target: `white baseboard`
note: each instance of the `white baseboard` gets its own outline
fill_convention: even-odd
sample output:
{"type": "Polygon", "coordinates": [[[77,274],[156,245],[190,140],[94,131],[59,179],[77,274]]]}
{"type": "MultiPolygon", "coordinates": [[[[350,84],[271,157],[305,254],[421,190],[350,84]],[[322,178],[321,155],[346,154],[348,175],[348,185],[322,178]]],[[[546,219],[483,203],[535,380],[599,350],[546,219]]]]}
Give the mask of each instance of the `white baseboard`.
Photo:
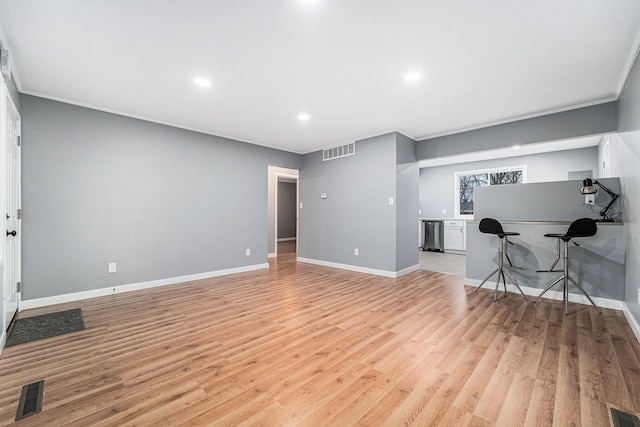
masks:
{"type": "Polygon", "coordinates": [[[640,343],[640,326],[631,312],[626,303],[624,303],[624,305],[623,312],[635,336],[639,343],[640,343]]]}
{"type": "MultiPolygon", "coordinates": [[[[600,307],[613,309],[622,310],[625,305],[623,301],[616,300],[598,297],[592,297],[593,301],[600,307]]],[[[587,298],[581,294],[569,293],[569,302],[574,303],[578,303],[586,305],[591,305],[587,298]]],[[[537,297],[543,289],[521,286],[520,287],[525,295],[537,297]]],[[[562,301],[563,299],[563,292],[549,290],[545,293],[544,298],[547,298],[562,301]]],[[[464,285],[476,287],[483,281],[479,280],[465,278],[464,285]]],[[[507,292],[521,294],[513,284],[507,282],[507,292]]],[[[495,282],[489,283],[487,282],[483,288],[484,289],[495,289],[495,282]]],[[[499,291],[504,290],[501,284],[499,291]]]]}
{"type": "Polygon", "coordinates": [[[444,253],[448,254],[465,255],[466,255],[466,251],[462,250],[445,249],[444,252],[444,253]]]}
{"type": "Polygon", "coordinates": [[[42,307],[57,304],[72,302],[86,299],[151,288],[163,286],[227,275],[269,268],[269,263],[264,263],[241,267],[228,269],[190,275],[170,278],[118,286],[74,293],[21,301],[21,310],[42,307]]]}
{"type": "Polygon", "coordinates": [[[268,256],[268,258],[273,258],[277,257],[277,254],[275,253],[269,253],[268,256]]]}
{"type": "Polygon", "coordinates": [[[397,272],[396,273],[395,277],[398,278],[416,271],[420,270],[420,264],[417,264],[415,265],[399,271],[397,272]]]}
{"type": "Polygon", "coordinates": [[[289,237],[291,238],[278,238],[277,241],[280,242],[290,241],[294,241],[298,238],[294,237],[289,237]]]}
{"type": "Polygon", "coordinates": [[[6,343],[6,332],[2,330],[2,334],[0,336],[0,355],[1,355],[6,343]]]}
{"type": "Polygon", "coordinates": [[[391,278],[397,278],[415,271],[419,270],[420,268],[419,264],[410,267],[397,272],[369,268],[345,264],[331,262],[300,257],[298,257],[296,261],[300,262],[323,266],[357,272],[391,278]]]}

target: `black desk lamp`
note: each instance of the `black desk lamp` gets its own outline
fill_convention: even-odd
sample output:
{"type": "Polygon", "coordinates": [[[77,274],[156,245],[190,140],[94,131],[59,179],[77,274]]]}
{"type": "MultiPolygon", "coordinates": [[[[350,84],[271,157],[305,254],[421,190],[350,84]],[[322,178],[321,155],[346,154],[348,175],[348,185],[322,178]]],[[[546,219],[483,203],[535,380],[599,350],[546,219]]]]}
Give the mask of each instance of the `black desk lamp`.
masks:
{"type": "Polygon", "coordinates": [[[606,222],[613,222],[614,219],[608,217],[608,212],[612,205],[619,196],[619,195],[613,192],[597,180],[593,181],[589,178],[583,180],[583,185],[579,193],[586,195],[593,194],[597,193],[597,190],[593,184],[597,185],[611,197],[611,199],[607,206],[600,211],[599,213],[603,218],[597,221],[606,222]]]}

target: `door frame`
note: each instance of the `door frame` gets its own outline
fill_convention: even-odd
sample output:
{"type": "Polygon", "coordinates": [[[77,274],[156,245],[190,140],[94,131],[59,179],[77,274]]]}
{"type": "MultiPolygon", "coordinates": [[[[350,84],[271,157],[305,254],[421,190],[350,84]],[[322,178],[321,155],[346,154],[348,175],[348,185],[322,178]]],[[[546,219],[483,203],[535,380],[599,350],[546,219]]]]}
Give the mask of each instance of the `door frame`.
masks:
{"type": "Polygon", "coordinates": [[[296,187],[296,253],[298,252],[299,236],[299,175],[288,174],[280,172],[276,172],[275,177],[275,187],[274,198],[275,202],[274,219],[275,222],[274,227],[274,241],[275,245],[274,252],[277,257],[278,251],[278,182],[284,182],[295,183],[296,187]]]}
{"type": "MultiPolygon", "coordinates": [[[[6,135],[6,120],[8,108],[14,111],[17,121],[17,134],[21,138],[21,115],[8,89],[5,81],[3,80],[1,85],[0,94],[2,100],[0,107],[0,172],[1,176],[0,181],[0,211],[6,210],[7,204],[7,165],[6,146],[8,142],[6,135]]],[[[0,341],[0,352],[6,340],[6,330],[10,326],[10,322],[6,324],[7,316],[7,308],[5,297],[7,290],[7,286],[16,286],[16,284],[10,284],[7,280],[7,270],[9,267],[7,263],[6,242],[7,237],[5,233],[1,233],[2,237],[1,241],[0,256],[3,262],[2,277],[2,296],[1,300],[2,330],[2,335],[0,341]]],[[[21,224],[21,220],[17,219],[16,229],[18,233],[16,237],[17,253],[14,265],[16,282],[21,282],[21,245],[22,241],[21,237],[22,231],[21,224]]],[[[21,209],[21,146],[18,149],[18,171],[17,175],[18,209],[21,209]]],[[[21,300],[22,288],[16,291],[16,313],[20,312],[21,308],[21,300]]],[[[7,225],[6,218],[3,222],[5,229],[7,225]]]]}
{"type": "Polygon", "coordinates": [[[612,176],[611,165],[611,137],[607,136],[602,149],[601,174],[600,178],[607,178],[612,176]]]}

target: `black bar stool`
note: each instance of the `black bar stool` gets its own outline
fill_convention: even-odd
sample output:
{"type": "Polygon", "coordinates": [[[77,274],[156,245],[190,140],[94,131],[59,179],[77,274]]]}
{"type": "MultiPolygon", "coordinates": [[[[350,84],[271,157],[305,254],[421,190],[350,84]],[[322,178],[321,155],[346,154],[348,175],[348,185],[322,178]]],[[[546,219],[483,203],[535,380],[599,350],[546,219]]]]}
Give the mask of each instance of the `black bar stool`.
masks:
{"type": "MultiPolygon", "coordinates": [[[[595,220],[588,218],[583,218],[575,220],[571,224],[565,234],[550,233],[543,236],[558,239],[558,250],[556,259],[549,270],[536,270],[539,272],[563,272],[563,275],[549,284],[534,301],[535,304],[542,296],[545,293],[555,285],[563,281],[563,301],[565,305],[565,315],[568,315],[568,285],[570,281],[580,290],[597,310],[601,314],[601,310],[594,302],[581,286],[569,274],[569,242],[576,237],[593,237],[597,232],[597,226],[595,220]],[[563,270],[553,270],[560,258],[560,241],[564,242],[564,253],[563,251],[564,266],[563,270]]],[[[574,241],[575,246],[580,246],[574,241]]]]}
{"type": "Polygon", "coordinates": [[[527,298],[515,279],[505,270],[504,257],[506,257],[510,268],[521,270],[525,270],[524,268],[514,266],[511,261],[507,253],[507,243],[514,244],[508,240],[508,236],[520,235],[520,233],[514,232],[505,232],[502,227],[501,223],[497,220],[492,218],[483,218],[479,224],[479,232],[496,235],[500,240],[498,258],[498,267],[484,279],[480,285],[476,288],[475,293],[482,287],[487,280],[497,273],[497,277],[494,298],[496,302],[500,280],[501,277],[505,291],[505,296],[507,292],[505,274],[512,281],[521,293],[526,302],[527,298]]]}

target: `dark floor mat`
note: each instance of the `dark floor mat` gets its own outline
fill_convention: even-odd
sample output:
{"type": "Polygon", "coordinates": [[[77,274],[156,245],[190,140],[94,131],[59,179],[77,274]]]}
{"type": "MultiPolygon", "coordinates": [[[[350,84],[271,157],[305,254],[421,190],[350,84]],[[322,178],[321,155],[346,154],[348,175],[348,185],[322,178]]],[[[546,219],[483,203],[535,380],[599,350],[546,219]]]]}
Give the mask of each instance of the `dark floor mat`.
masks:
{"type": "Polygon", "coordinates": [[[69,310],[24,318],[16,319],[11,328],[10,333],[5,346],[10,346],[78,331],[85,328],[83,317],[81,309],[77,308],[69,310]]]}

